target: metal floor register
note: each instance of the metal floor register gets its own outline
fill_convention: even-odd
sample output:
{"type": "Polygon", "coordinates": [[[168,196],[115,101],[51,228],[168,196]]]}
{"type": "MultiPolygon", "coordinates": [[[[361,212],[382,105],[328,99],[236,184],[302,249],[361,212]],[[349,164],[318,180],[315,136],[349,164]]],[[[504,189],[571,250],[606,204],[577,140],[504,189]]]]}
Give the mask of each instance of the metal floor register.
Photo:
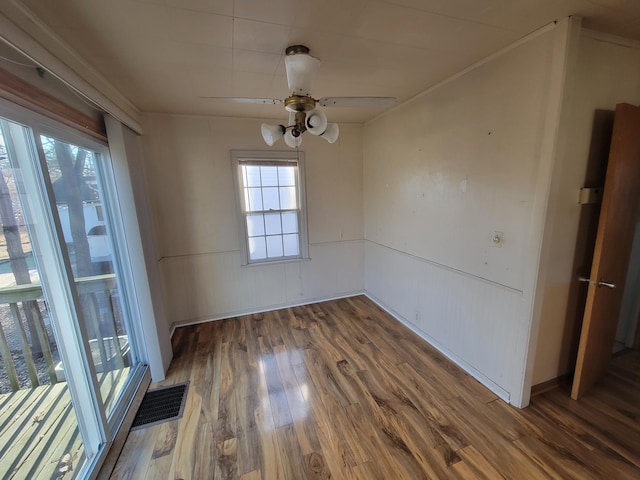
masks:
{"type": "Polygon", "coordinates": [[[183,383],[159,388],[147,391],[139,408],[131,428],[131,430],[136,430],[169,421],[179,419],[182,417],[188,390],[189,382],[183,383]]]}

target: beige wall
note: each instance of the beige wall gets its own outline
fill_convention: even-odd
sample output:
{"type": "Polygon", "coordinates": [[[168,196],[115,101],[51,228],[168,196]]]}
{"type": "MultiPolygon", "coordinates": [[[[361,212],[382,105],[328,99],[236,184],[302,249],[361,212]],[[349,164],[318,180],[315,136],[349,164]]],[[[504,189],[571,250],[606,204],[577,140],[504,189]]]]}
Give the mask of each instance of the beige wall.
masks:
{"type": "Polygon", "coordinates": [[[536,264],[542,220],[536,213],[548,187],[543,152],[546,133],[556,127],[550,119],[552,93],[559,89],[553,69],[558,40],[563,34],[552,27],[365,126],[364,139],[365,177],[365,289],[369,295],[505,399],[520,405],[533,293],[531,284],[537,272],[529,267],[536,264]],[[503,244],[498,248],[492,243],[493,231],[503,232],[503,244]]]}
{"type": "MultiPolygon", "coordinates": [[[[333,145],[307,134],[301,149],[305,154],[308,225],[311,260],[278,264],[241,267],[239,230],[231,168],[230,149],[268,150],[260,135],[260,120],[231,118],[143,115],[145,171],[156,232],[157,248],[169,324],[174,324],[212,318],[222,318],[242,313],[362,292],[363,248],[362,126],[342,124],[340,139],[333,145]]],[[[288,150],[280,144],[279,149],[288,150]]]]}
{"type": "MultiPolygon", "coordinates": [[[[565,156],[558,161],[555,173],[558,177],[559,187],[549,203],[549,215],[553,215],[550,227],[552,235],[550,253],[544,287],[544,297],[533,378],[534,385],[556,377],[571,370],[575,361],[575,352],[574,338],[580,322],[574,311],[581,308],[570,294],[572,285],[575,281],[574,262],[581,212],[594,207],[578,205],[578,190],[584,186],[593,186],[586,177],[596,110],[614,111],[616,103],[626,102],[640,105],[640,45],[616,45],[617,39],[594,38],[592,33],[585,31],[580,40],[574,85],[570,102],[569,123],[565,156]]],[[[588,274],[588,267],[583,273],[588,274]]],[[[594,162],[601,161],[595,157],[594,162]]]]}

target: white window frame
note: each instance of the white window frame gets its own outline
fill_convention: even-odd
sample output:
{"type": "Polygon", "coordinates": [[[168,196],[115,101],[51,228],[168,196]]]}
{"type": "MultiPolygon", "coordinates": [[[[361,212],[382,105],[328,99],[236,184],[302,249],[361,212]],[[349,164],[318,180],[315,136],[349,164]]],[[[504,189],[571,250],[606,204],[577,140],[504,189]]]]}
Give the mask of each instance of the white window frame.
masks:
{"type": "Polygon", "coordinates": [[[242,266],[260,265],[303,260],[309,259],[308,248],[307,218],[306,205],[304,158],[304,153],[297,151],[251,151],[231,150],[232,169],[234,179],[236,202],[236,207],[240,229],[240,241],[242,262],[242,266]],[[264,163],[269,164],[296,165],[296,181],[299,240],[299,255],[268,258],[257,260],[249,260],[248,235],[246,217],[247,211],[243,192],[244,186],[240,167],[246,162],[254,164],[264,163]]]}

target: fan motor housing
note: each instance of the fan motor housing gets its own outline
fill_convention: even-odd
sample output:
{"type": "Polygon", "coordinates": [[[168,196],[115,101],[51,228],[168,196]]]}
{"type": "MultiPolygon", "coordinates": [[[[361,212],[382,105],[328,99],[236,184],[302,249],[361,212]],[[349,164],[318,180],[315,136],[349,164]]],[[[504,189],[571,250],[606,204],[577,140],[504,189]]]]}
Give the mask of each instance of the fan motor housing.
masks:
{"type": "Polygon", "coordinates": [[[287,111],[294,112],[304,112],[313,110],[315,108],[317,101],[311,97],[307,96],[292,95],[284,99],[284,105],[287,111]]]}

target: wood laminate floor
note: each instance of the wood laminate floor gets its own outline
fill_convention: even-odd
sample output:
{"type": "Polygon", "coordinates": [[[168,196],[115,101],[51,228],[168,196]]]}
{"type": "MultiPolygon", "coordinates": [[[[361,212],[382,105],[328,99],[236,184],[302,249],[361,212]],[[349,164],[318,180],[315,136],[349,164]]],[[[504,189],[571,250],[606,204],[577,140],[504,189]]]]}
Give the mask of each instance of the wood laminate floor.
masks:
{"type": "Polygon", "coordinates": [[[173,339],[175,355],[166,380],[153,386],[191,381],[183,419],[131,432],[111,478],[118,479],[291,479],[502,479],[640,479],[640,381],[638,353],[618,357],[613,371],[593,393],[576,403],[561,388],[536,397],[529,408],[520,411],[508,405],[363,296],[178,328],[173,339]]]}

